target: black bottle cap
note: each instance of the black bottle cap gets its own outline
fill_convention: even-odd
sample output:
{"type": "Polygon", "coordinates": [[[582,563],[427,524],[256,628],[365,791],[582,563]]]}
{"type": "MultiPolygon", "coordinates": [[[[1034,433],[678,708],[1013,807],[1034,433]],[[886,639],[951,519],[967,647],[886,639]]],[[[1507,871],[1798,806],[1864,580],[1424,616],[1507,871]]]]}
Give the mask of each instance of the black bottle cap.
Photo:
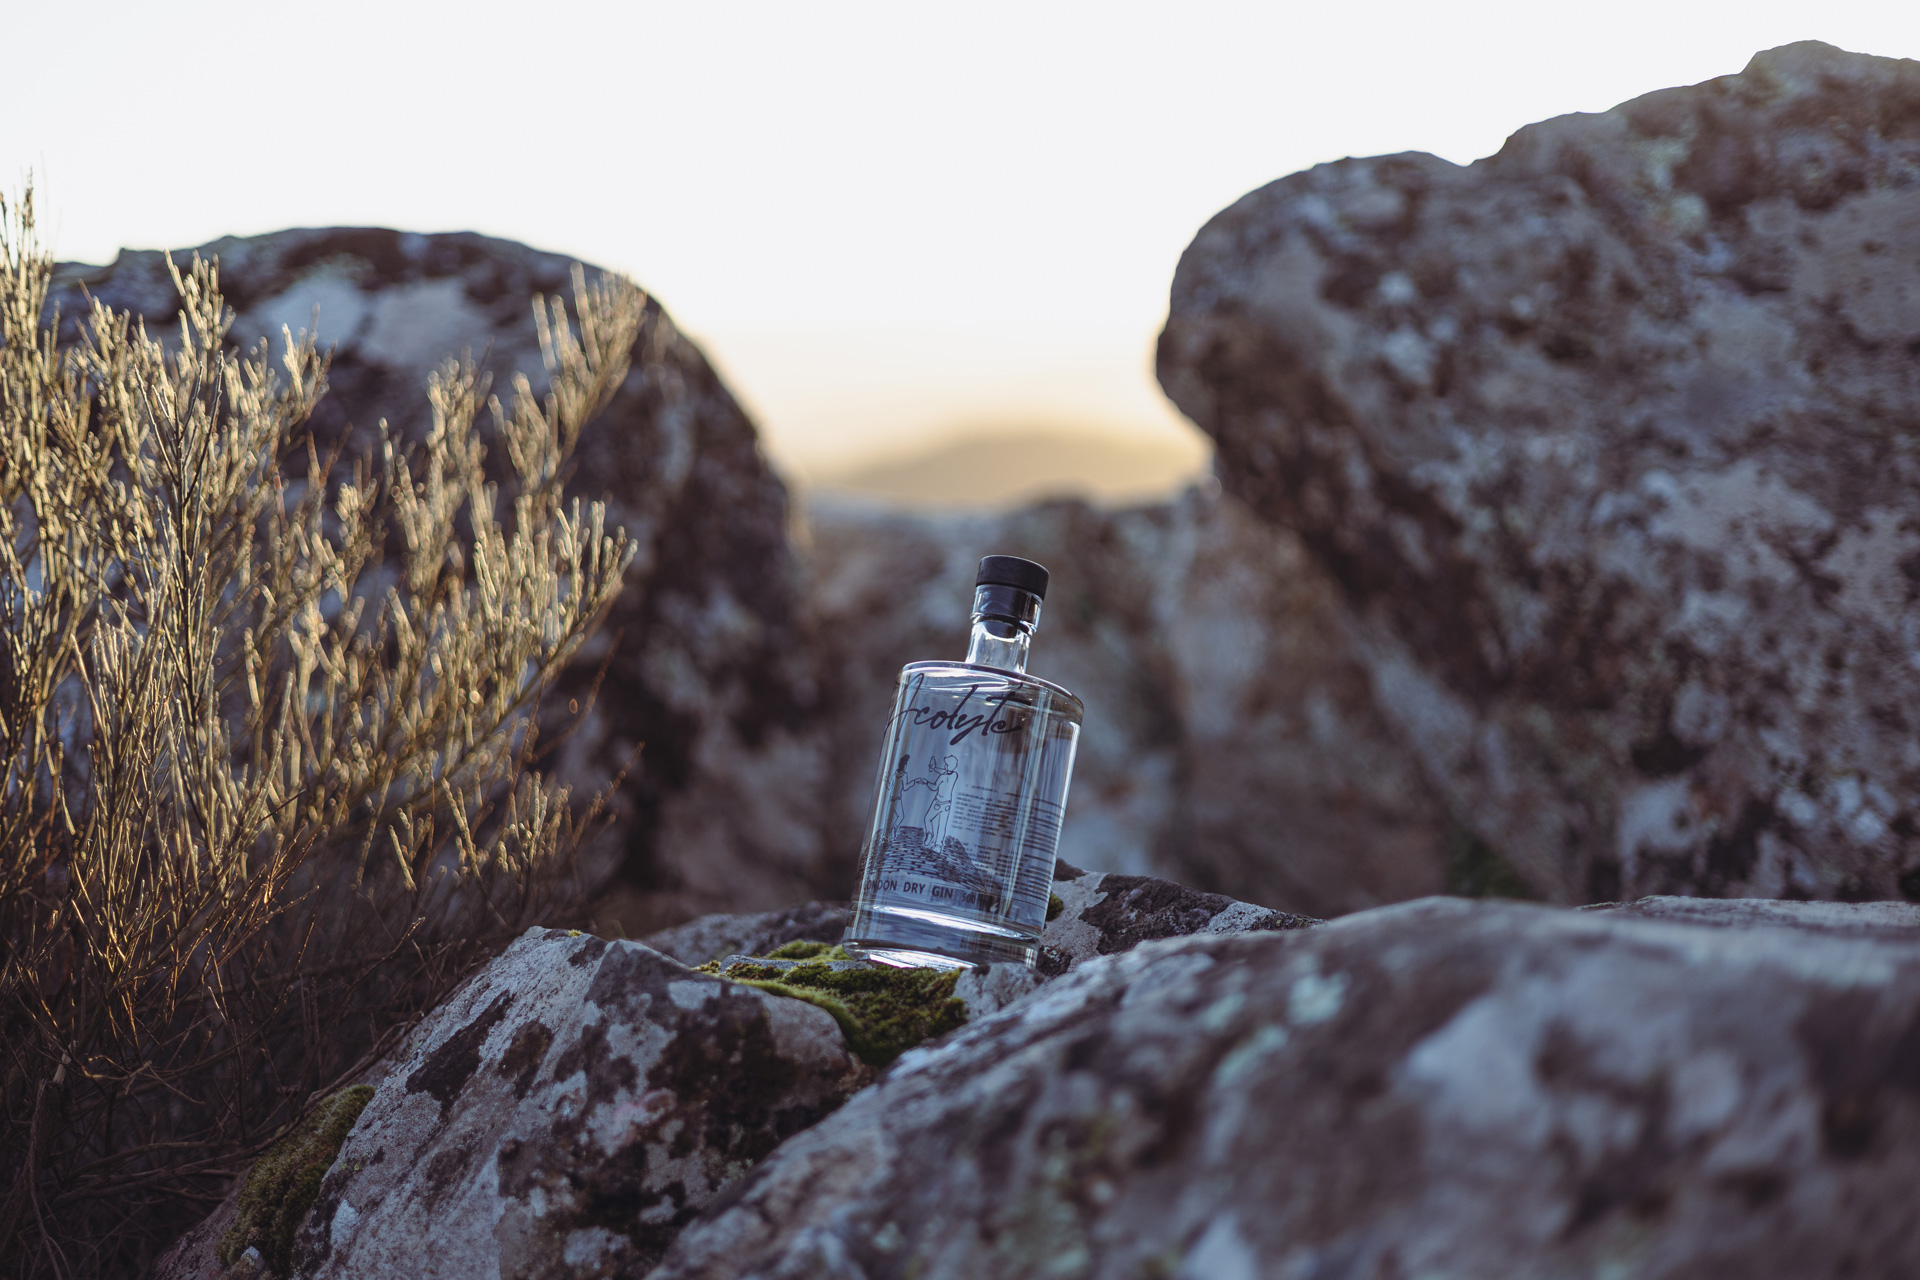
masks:
{"type": "Polygon", "coordinates": [[[1038,563],[1019,557],[1000,555],[988,555],[980,561],[976,586],[999,585],[1015,587],[1044,600],[1049,580],[1049,572],[1038,563]]]}

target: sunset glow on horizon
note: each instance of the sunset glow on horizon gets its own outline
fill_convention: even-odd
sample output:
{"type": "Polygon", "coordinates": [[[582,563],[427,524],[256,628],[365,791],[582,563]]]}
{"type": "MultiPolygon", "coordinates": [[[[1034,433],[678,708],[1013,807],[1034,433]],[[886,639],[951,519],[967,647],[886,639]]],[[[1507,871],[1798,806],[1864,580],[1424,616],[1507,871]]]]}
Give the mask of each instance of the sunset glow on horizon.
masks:
{"type": "Polygon", "coordinates": [[[324,11],[191,3],[162,7],[115,2],[91,7],[84,27],[56,5],[8,16],[15,47],[47,54],[13,61],[0,131],[0,178],[12,189],[33,174],[49,246],[62,258],[103,262],[121,247],[179,247],[300,225],[376,225],[503,236],[632,273],[701,341],[760,423],[775,461],[803,479],[970,430],[1061,430],[1173,442],[1192,435],[1152,382],[1151,351],[1179,254],[1206,219],[1252,188],[1326,159],[1418,149],[1466,164],[1534,121],[1740,70],[1755,51],[1806,38],[1885,56],[1920,57],[1920,5],[1837,0],[1827,5],[1637,1],[1581,11],[1519,3],[1413,4],[977,5],[958,11],[893,5],[400,4],[345,0],[324,11]]]}

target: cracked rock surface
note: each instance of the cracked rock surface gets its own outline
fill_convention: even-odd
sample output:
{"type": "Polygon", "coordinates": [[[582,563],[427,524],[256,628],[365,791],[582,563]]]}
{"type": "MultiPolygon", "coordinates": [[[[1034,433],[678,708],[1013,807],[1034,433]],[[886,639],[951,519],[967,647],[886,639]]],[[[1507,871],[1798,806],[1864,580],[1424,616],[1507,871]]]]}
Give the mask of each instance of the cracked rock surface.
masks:
{"type": "Polygon", "coordinates": [[[869,1078],[827,1012],[699,974],[640,945],[540,929],[526,935],[423,1023],[362,1114],[321,1186],[320,1196],[295,1242],[292,1270],[300,1277],[644,1276],[680,1228],[730,1182],[788,1137],[820,1119],[869,1078]]]}
{"type": "Polygon", "coordinates": [[[1788,924],[1709,927],[1627,913],[1432,898],[1354,915],[1311,930],[1176,937],[1089,962],[1022,1002],[900,1059],[881,1081],[764,1162],[675,1242],[655,1280],[841,1280],[1159,1276],[1214,1280],[1428,1275],[1905,1276],[1920,1268],[1920,1224],[1909,1204],[1920,1153],[1920,945],[1885,935],[1849,936],[1788,924]]]}
{"type": "Polygon", "coordinates": [[[1417,153],[1326,164],[1256,190],[1210,221],[1181,259],[1157,359],[1162,386],[1217,443],[1222,485],[1303,543],[1343,592],[1381,713],[1406,737],[1452,812],[1547,899],[1581,903],[1663,893],[1858,900],[1920,895],[1920,352],[1920,63],[1853,54],[1809,41],[1758,54],[1742,73],[1523,128],[1494,156],[1465,167],[1417,153]]]}

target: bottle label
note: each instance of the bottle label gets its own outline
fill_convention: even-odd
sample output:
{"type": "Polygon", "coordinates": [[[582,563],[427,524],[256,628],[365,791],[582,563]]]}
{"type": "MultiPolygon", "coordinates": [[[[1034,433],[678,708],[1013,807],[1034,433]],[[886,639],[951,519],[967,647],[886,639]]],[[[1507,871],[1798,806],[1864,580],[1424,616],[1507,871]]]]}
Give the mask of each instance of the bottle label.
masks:
{"type": "Polygon", "coordinates": [[[890,828],[875,889],[887,896],[931,905],[1000,915],[1019,869],[1020,855],[1047,860],[1049,868],[1058,842],[1061,814],[1059,806],[1038,797],[1008,796],[982,786],[958,787],[959,760],[929,753],[915,772],[911,756],[901,757],[899,792],[907,819],[890,828]]]}
{"type": "Polygon", "coordinates": [[[1036,927],[1043,920],[1077,730],[1036,709],[1033,692],[1010,682],[915,678],[902,684],[888,738],[890,768],[883,772],[862,897],[876,903],[985,917],[1036,927]]]}

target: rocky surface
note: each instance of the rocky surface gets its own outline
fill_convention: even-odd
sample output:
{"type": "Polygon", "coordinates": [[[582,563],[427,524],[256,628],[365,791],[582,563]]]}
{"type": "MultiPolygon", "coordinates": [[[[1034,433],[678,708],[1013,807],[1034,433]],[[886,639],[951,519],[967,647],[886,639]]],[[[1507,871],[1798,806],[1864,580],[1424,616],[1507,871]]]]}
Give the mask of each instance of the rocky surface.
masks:
{"type": "Polygon", "coordinates": [[[1920,362],[1920,67],[1805,42],[1757,55],[1743,73],[1524,128],[1495,156],[1463,168],[1420,153],[1326,164],[1255,191],[1209,222],[1182,259],[1158,356],[1162,386],[1215,439],[1224,487],[1301,541],[1341,586],[1380,712],[1417,752],[1448,808],[1543,895],[1569,903],[1668,893],[1834,899],[1920,897],[1920,362]]]}
{"type": "MultiPolygon", "coordinates": [[[[1061,860],[1057,865],[1052,893],[1058,904],[1043,930],[1038,975],[1042,980],[1068,971],[1086,959],[1127,951],[1140,942],[1197,933],[1213,934],[1311,927],[1320,920],[1193,889],[1155,877],[1088,871],[1061,860]]],[[[709,915],[644,937],[643,944],[690,965],[764,957],[796,941],[838,944],[851,914],[846,903],[812,903],[780,912],[709,915]]],[[[976,1015],[989,1004],[996,1009],[1030,988],[1024,979],[991,977],[1007,966],[993,966],[965,979],[960,994],[979,993],[969,1006],[976,1015]]]]}
{"type": "MultiPolygon", "coordinates": [[[[700,352],[655,303],[637,343],[632,369],[614,401],[579,441],[570,493],[601,500],[639,546],[628,589],[551,703],[551,730],[569,722],[567,704],[585,702],[603,662],[606,677],[554,770],[587,795],[627,770],[608,844],[628,883],[655,895],[636,922],[724,905],[734,910],[775,907],[816,895],[824,857],[811,785],[818,752],[793,736],[811,707],[797,576],[788,544],[786,492],[759,452],[755,429],[700,352]]],[[[510,393],[512,374],[525,372],[537,394],[546,389],[532,309],[535,296],[571,297],[571,260],[506,241],[469,234],[420,235],[377,228],[328,228],[224,239],[173,256],[218,256],[223,290],[237,313],[234,336],[246,344],[309,327],[334,354],[314,429],[322,440],[364,445],[381,417],[405,438],[422,439],[429,423],[426,376],[444,358],[469,353],[493,374],[496,393],[510,393]]],[[[125,251],[109,266],[61,265],[54,295],[70,327],[89,294],[163,328],[178,309],[159,251],[125,251]]]]}
{"type": "Polygon", "coordinates": [[[851,915],[847,902],[814,902],[778,911],[759,913],[714,913],[647,935],[641,941],[646,945],[685,964],[695,966],[732,955],[764,956],[787,943],[799,941],[838,944],[851,915]]]}
{"type": "Polygon", "coordinates": [[[902,1058],[881,1082],[779,1150],[678,1238],[655,1280],[784,1280],[788,1277],[1180,1277],[1189,1280],[1430,1275],[1905,1276],[1920,1267],[1920,1229],[1908,1193],[1920,1167],[1920,948],[1911,941],[1770,926],[1708,928],[1616,910],[1575,912],[1520,904],[1430,900],[1353,915],[1312,930],[1177,938],[1096,960],[1005,1011],[902,1058]]]}
{"type": "Polygon", "coordinates": [[[930,988],[915,974],[818,956],[845,928],[845,904],[815,903],[779,912],[706,916],[630,944],[556,930],[533,930],[435,1011],[371,1077],[380,1084],[349,1134],[343,1127],[314,1169],[327,1174],[316,1206],[258,1203],[257,1178],[277,1148],[161,1260],[153,1280],[242,1280],[281,1267],[291,1238],[291,1272],[301,1276],[389,1274],[408,1248],[430,1246],[449,1261],[431,1275],[497,1270],[504,1278],[642,1274],[699,1208],[783,1139],[823,1116],[872,1076],[860,1052],[882,1064],[929,1034],[1019,1003],[1085,958],[1124,951],[1151,937],[1302,927],[1315,922],[1149,878],[1092,873],[1063,865],[1056,885],[1062,908],[1048,925],[1040,968],[1006,965],[945,975],[930,988]],[[241,1210],[272,1227],[271,1255],[219,1262],[241,1210]],[[903,986],[841,990],[791,972],[805,967],[908,977],[903,986]],[[740,964],[757,987],[692,970],[712,959],[726,977],[740,964]]]}
{"type": "MultiPolygon", "coordinates": [[[[300,1277],[642,1276],[684,1224],[724,1187],[786,1138],[833,1110],[872,1074],[849,1053],[833,1018],[821,1009],[699,974],[639,944],[539,929],[526,935],[424,1022],[387,1073],[335,1159],[293,1244],[292,1273],[300,1277]]],[[[164,1280],[223,1275],[209,1252],[186,1246],[157,1273],[164,1280]]]]}
{"type": "MultiPolygon", "coordinates": [[[[1920,1240],[1905,1195],[1920,1164],[1920,906],[1658,897],[1579,910],[1434,898],[1319,923],[1155,880],[1062,867],[1046,940],[1056,968],[993,967],[938,991],[966,1002],[967,1024],[901,1055],[873,1085],[826,1009],[700,974],[643,945],[534,931],[418,1029],[351,1130],[294,1240],[292,1274],[724,1277],[1179,1277],[1188,1280],[1404,1275],[1903,1276],[1920,1264],[1920,1240]]],[[[833,903],[787,913],[693,921],[682,938],[757,937],[796,958],[729,957],[771,984],[861,967],[816,955],[833,903]]],[[[158,1280],[242,1280],[250,1259],[223,1270],[211,1251],[234,1224],[232,1199],[164,1262],[158,1280]]]]}
{"type": "Polygon", "coordinates": [[[829,848],[858,850],[868,815],[879,743],[899,669],[907,661],[963,654],[975,566],[984,553],[1021,554],[1048,565],[1054,580],[1033,648],[1031,671],[1079,693],[1088,707],[1062,839],[1062,856],[1073,863],[1154,876],[1311,915],[1331,915],[1439,891],[1445,883],[1449,832],[1441,804],[1422,779],[1416,757],[1374,707],[1367,669],[1349,650],[1337,591],[1297,543],[1265,526],[1234,500],[1202,487],[1167,505],[1108,512],[1075,502],[1055,502],[1004,515],[901,515],[817,502],[810,513],[811,540],[804,553],[820,658],[829,848]]]}
{"type": "Polygon", "coordinates": [[[1609,910],[1620,915],[1723,927],[1778,926],[1842,936],[1875,937],[1920,943],[1920,906],[1901,902],[1881,902],[1850,904],[1752,899],[1704,899],[1654,895],[1628,904],[1594,906],[1585,910],[1609,910]]]}
{"type": "Polygon", "coordinates": [[[1053,892],[1061,907],[1044,929],[1039,969],[1044,976],[1056,976],[1096,957],[1121,953],[1147,941],[1197,934],[1209,935],[1301,929],[1322,923],[1315,919],[1196,890],[1160,878],[1086,871],[1066,863],[1057,868],[1053,892]]]}

